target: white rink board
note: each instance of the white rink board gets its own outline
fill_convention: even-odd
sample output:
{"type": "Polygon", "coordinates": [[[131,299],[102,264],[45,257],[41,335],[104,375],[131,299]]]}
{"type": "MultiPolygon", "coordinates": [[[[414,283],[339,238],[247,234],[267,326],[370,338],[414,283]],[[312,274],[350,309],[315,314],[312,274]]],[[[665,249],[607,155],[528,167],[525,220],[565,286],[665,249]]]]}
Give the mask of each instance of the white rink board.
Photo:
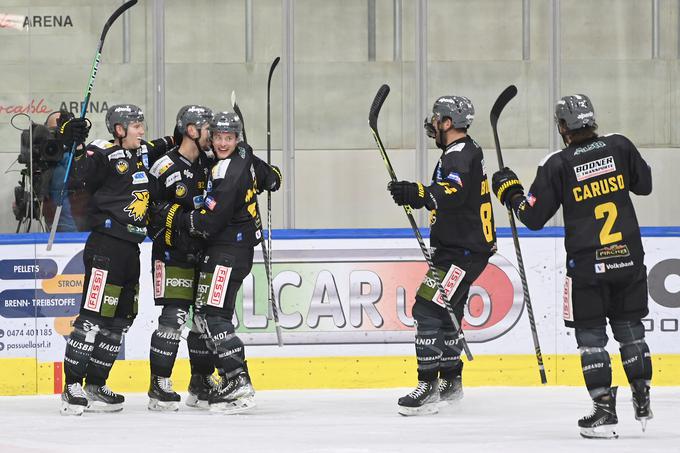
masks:
{"type": "MultiPolygon", "coordinates": [[[[301,322],[297,327],[284,328],[285,348],[275,348],[271,322],[264,328],[258,326],[266,314],[265,284],[262,266],[255,264],[253,279],[245,281],[250,293],[245,297],[253,313],[240,319],[243,325],[240,334],[250,346],[249,355],[253,357],[270,357],[386,355],[412,354],[412,330],[409,307],[425,268],[414,238],[368,238],[364,239],[287,239],[274,241],[275,284],[281,295],[282,311],[292,322],[299,311],[301,322]],[[368,294],[380,294],[374,314],[382,324],[372,325],[370,313],[360,305],[363,289],[357,290],[355,275],[377,279],[380,288],[371,287],[368,294]],[[396,285],[406,288],[401,298],[392,291],[396,285]],[[317,326],[311,320],[311,307],[316,303],[317,326]],[[296,277],[301,281],[297,286],[291,283],[296,277]],[[259,296],[252,302],[253,291],[259,296]],[[313,292],[322,288],[321,296],[313,292]]],[[[43,244],[0,244],[0,358],[37,358],[41,362],[62,361],[68,320],[77,313],[80,289],[62,293],[48,293],[46,288],[54,290],[60,279],[71,280],[82,277],[81,243],[55,244],[52,252],[46,253],[43,244]],[[54,272],[36,280],[28,267],[15,268],[14,259],[22,266],[38,263],[44,265],[40,272],[52,266],[54,272]],[[42,316],[36,318],[34,307],[12,307],[23,300],[31,306],[33,297],[55,307],[42,307],[42,316]],[[58,304],[70,302],[66,309],[58,304]]],[[[572,330],[564,328],[561,316],[565,256],[562,237],[522,237],[521,243],[535,316],[543,353],[576,353],[572,330]]],[[[646,321],[648,342],[653,353],[679,353],[680,260],[676,258],[680,249],[680,237],[645,237],[646,262],[650,278],[650,314],[646,321]],[[656,300],[654,294],[664,294],[664,300],[656,300]],[[664,278],[659,269],[664,267],[667,274],[664,278]]],[[[468,321],[482,325],[465,331],[475,354],[526,354],[534,352],[526,311],[522,306],[520,277],[509,263],[516,262],[511,238],[499,238],[499,255],[493,260],[506,263],[500,267],[515,296],[514,304],[502,320],[492,326],[483,322],[491,307],[496,307],[495,294],[486,301],[480,296],[478,313],[465,315],[468,321]]],[[[153,305],[150,254],[151,244],[147,242],[141,245],[142,275],[140,286],[140,313],[126,338],[124,352],[126,359],[147,359],[150,334],[155,328],[159,309],[153,305]]],[[[494,287],[473,287],[472,293],[494,292],[494,287]]],[[[187,357],[186,346],[182,344],[179,357],[187,357]]],[[[610,352],[617,353],[616,345],[609,344],[610,352]]],[[[257,253],[256,263],[261,261],[257,253]]]]}

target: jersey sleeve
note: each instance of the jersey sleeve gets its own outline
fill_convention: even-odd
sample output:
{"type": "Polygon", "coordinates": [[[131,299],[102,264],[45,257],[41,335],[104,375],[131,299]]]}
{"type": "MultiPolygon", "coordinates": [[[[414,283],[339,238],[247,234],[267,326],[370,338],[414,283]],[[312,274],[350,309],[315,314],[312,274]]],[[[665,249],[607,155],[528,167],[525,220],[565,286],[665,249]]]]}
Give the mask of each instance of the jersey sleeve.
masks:
{"type": "Polygon", "coordinates": [[[155,162],[176,145],[173,137],[169,136],[164,137],[147,142],[147,148],[149,163],[150,166],[153,166],[155,162]]]}
{"type": "Polygon", "coordinates": [[[651,168],[643,158],[638,150],[632,142],[624,137],[624,138],[628,145],[629,155],[630,187],[630,191],[638,195],[649,195],[652,190],[652,177],[651,168]]]}
{"type": "Polygon", "coordinates": [[[73,176],[76,183],[82,183],[87,191],[88,190],[91,194],[99,188],[102,182],[106,179],[108,167],[108,154],[107,150],[114,145],[104,140],[95,140],[87,146],[83,154],[74,158],[73,165],[73,176]]]}
{"type": "Polygon", "coordinates": [[[518,219],[531,230],[539,230],[552,218],[559,208],[562,200],[562,184],[561,186],[560,159],[558,153],[553,153],[541,162],[538,168],[535,179],[531,186],[528,194],[524,197],[515,197],[512,201],[512,207],[518,219]]]}
{"type": "Polygon", "coordinates": [[[265,188],[263,185],[265,181],[268,181],[272,174],[278,181],[279,186],[281,183],[279,174],[274,171],[270,165],[253,154],[252,156],[253,160],[253,166],[255,173],[256,178],[258,182],[258,193],[261,193],[265,188]]]}
{"type": "Polygon", "coordinates": [[[453,151],[451,154],[443,156],[440,167],[436,168],[432,183],[428,188],[428,194],[434,199],[436,206],[433,207],[440,210],[454,209],[464,204],[466,198],[472,184],[471,177],[472,167],[471,169],[472,162],[464,157],[461,153],[453,151]]]}
{"type": "Polygon", "coordinates": [[[230,170],[231,160],[223,160],[218,162],[213,168],[211,176],[212,185],[212,189],[210,193],[205,199],[203,208],[191,211],[188,216],[190,233],[195,236],[199,236],[207,238],[219,232],[229,223],[233,216],[235,211],[236,201],[239,195],[236,172],[230,170]]]}

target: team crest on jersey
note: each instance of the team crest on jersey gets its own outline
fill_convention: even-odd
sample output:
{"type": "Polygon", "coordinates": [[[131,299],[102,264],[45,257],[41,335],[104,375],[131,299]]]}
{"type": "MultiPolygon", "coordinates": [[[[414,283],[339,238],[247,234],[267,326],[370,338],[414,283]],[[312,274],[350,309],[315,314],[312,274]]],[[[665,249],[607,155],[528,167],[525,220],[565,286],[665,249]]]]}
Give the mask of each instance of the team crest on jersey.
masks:
{"type": "Polygon", "coordinates": [[[132,192],[133,199],[124,209],[128,216],[138,222],[144,220],[147,211],[149,200],[149,194],[148,190],[138,190],[132,192]]]}
{"type": "Polygon", "coordinates": [[[186,196],[188,190],[186,185],[183,183],[178,183],[175,188],[175,196],[178,198],[182,198],[186,196]]]}
{"type": "Polygon", "coordinates": [[[116,162],[115,167],[117,172],[122,175],[123,174],[127,173],[129,166],[128,162],[125,160],[121,159],[116,162]]]}

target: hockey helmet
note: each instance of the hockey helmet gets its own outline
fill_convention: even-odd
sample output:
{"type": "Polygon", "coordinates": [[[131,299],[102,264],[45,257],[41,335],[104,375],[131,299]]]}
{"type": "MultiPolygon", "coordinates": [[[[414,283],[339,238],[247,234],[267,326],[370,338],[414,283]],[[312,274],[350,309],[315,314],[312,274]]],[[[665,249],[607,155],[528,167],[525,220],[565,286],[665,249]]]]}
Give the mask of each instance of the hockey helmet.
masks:
{"type": "Polygon", "coordinates": [[[563,120],[563,127],[568,131],[572,131],[580,129],[584,127],[597,127],[595,120],[594,108],[590,100],[586,95],[579,94],[562,97],[557,103],[555,109],[555,121],[559,126],[563,120]]]}
{"type": "Polygon", "coordinates": [[[109,107],[106,114],[105,121],[107,129],[111,134],[115,135],[115,124],[121,124],[126,131],[129,124],[137,122],[144,122],[145,120],[143,111],[138,106],[131,104],[120,104],[109,107]]]}
{"type": "Polygon", "coordinates": [[[474,119],[475,112],[473,104],[467,97],[450,95],[440,97],[436,100],[433,106],[433,118],[439,121],[443,121],[447,117],[451,119],[454,128],[459,129],[464,129],[469,127],[474,119]]]}
{"type": "Polygon", "coordinates": [[[228,132],[235,133],[238,138],[241,135],[243,130],[243,124],[238,116],[232,112],[220,112],[215,114],[210,126],[211,134],[220,133],[226,133],[228,132]]]}
{"type": "Polygon", "coordinates": [[[183,135],[186,134],[188,126],[193,124],[200,129],[205,124],[210,122],[213,117],[213,113],[211,109],[200,105],[185,105],[178,112],[176,120],[176,125],[179,133],[183,135]]]}

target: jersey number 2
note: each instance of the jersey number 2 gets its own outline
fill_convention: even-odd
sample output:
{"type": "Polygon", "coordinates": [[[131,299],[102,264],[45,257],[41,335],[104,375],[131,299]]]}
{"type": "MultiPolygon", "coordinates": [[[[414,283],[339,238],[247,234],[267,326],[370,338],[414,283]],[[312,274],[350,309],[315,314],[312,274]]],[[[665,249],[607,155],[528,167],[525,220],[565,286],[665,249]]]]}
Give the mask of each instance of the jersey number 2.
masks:
{"type": "Polygon", "coordinates": [[[612,228],[615,222],[618,213],[616,204],[612,202],[606,202],[596,206],[594,211],[596,220],[605,218],[605,221],[599,235],[601,245],[605,245],[621,241],[623,238],[621,232],[616,232],[612,233],[612,228]]]}

